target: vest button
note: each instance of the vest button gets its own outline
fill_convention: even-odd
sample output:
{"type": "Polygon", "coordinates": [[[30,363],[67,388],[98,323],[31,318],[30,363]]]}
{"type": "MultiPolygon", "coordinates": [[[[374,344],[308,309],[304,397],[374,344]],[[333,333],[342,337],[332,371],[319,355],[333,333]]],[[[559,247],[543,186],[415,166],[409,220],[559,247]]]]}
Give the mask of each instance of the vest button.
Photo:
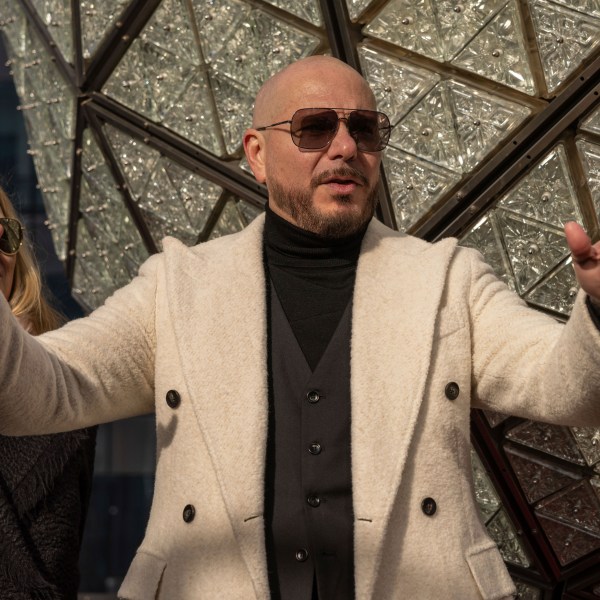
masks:
{"type": "Polygon", "coordinates": [[[306,396],[309,403],[318,403],[321,398],[319,392],[315,390],[312,390],[308,392],[306,396]]]}
{"type": "Polygon", "coordinates": [[[175,409],[180,405],[181,399],[180,394],[175,390],[169,390],[166,395],[166,401],[169,407],[175,409]]]}
{"type": "Polygon", "coordinates": [[[308,551],[303,548],[299,548],[301,549],[296,550],[295,557],[298,562],[304,562],[308,559],[309,555],[308,551]]]}
{"type": "Polygon", "coordinates": [[[309,447],[309,451],[312,455],[316,455],[320,454],[322,449],[320,443],[316,442],[313,442],[309,447]]]}
{"type": "Polygon", "coordinates": [[[445,389],[445,393],[446,397],[450,400],[455,400],[459,395],[460,390],[459,385],[455,382],[451,382],[446,385],[445,389]]]}
{"type": "Polygon", "coordinates": [[[183,518],[184,522],[189,523],[193,521],[195,517],[195,508],[193,505],[189,504],[184,507],[183,514],[183,518]]]}
{"type": "Polygon", "coordinates": [[[437,509],[437,505],[434,499],[430,497],[427,497],[422,500],[421,504],[421,508],[424,514],[428,516],[433,516],[437,509]]]}
{"type": "Polygon", "coordinates": [[[320,506],[321,501],[319,497],[315,495],[311,495],[307,497],[307,502],[311,507],[316,508],[320,506]]]}

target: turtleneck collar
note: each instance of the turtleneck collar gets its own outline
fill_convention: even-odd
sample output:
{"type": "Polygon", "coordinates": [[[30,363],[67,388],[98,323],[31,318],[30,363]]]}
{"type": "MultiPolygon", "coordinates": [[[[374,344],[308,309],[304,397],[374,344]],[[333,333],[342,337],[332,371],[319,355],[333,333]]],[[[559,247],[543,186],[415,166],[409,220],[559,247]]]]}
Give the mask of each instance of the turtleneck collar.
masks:
{"type": "Polygon", "coordinates": [[[265,243],[270,255],[274,253],[279,257],[288,259],[313,262],[325,261],[328,265],[357,263],[361,245],[367,226],[351,236],[340,238],[332,238],[324,237],[302,229],[291,223],[278,215],[267,205],[264,232],[265,243]]]}

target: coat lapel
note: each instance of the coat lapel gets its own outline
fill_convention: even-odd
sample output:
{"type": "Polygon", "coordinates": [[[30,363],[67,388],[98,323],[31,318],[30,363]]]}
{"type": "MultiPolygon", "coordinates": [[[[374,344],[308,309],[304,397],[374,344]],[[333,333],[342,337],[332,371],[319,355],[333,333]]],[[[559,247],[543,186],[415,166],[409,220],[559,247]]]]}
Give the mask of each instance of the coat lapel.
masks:
{"type": "Polygon", "coordinates": [[[172,325],[176,335],[179,355],[185,380],[200,428],[207,443],[236,539],[257,591],[257,598],[268,594],[263,519],[263,490],[268,408],[265,290],[262,243],[264,217],[260,217],[243,231],[194,248],[187,248],[172,239],[165,243],[166,273],[172,325]]]}
{"type": "Polygon", "coordinates": [[[374,220],[365,235],[358,266],[354,296],[351,355],[352,441],[353,499],[355,518],[355,557],[357,580],[357,597],[370,598],[375,580],[383,539],[392,506],[401,482],[427,379],[435,324],[447,269],[456,244],[456,240],[446,240],[434,245],[393,232],[374,220]]]}

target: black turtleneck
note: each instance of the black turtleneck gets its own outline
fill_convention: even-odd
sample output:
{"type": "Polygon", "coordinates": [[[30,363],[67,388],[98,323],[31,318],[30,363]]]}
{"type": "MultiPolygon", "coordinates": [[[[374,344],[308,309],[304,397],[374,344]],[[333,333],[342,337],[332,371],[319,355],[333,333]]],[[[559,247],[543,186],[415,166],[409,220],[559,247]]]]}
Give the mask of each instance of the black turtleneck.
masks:
{"type": "Polygon", "coordinates": [[[296,338],[311,369],[314,370],[327,346],[352,295],[359,253],[366,226],[354,235],[343,238],[325,238],[299,228],[279,216],[267,206],[264,235],[267,271],[296,338]]]}

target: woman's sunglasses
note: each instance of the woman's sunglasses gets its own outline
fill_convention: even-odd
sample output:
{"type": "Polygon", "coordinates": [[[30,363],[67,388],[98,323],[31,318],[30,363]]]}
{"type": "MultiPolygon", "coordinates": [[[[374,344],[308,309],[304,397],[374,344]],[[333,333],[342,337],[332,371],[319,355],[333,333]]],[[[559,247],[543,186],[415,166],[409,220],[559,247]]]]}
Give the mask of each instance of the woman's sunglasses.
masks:
{"type": "Polygon", "coordinates": [[[23,228],[21,224],[17,219],[2,217],[0,217],[0,225],[2,226],[3,230],[0,240],[0,252],[6,255],[13,255],[17,254],[22,244],[23,238],[23,228]]]}
{"type": "Polygon", "coordinates": [[[256,128],[260,131],[284,124],[289,123],[291,136],[295,145],[304,150],[319,150],[328,146],[334,138],[338,130],[340,120],[344,120],[350,134],[356,142],[359,151],[374,152],[383,150],[386,146],[390,136],[391,126],[387,115],[378,111],[358,109],[354,110],[339,108],[303,108],[296,111],[291,119],[256,128]],[[339,116],[337,111],[345,111],[347,116],[339,116]]]}

